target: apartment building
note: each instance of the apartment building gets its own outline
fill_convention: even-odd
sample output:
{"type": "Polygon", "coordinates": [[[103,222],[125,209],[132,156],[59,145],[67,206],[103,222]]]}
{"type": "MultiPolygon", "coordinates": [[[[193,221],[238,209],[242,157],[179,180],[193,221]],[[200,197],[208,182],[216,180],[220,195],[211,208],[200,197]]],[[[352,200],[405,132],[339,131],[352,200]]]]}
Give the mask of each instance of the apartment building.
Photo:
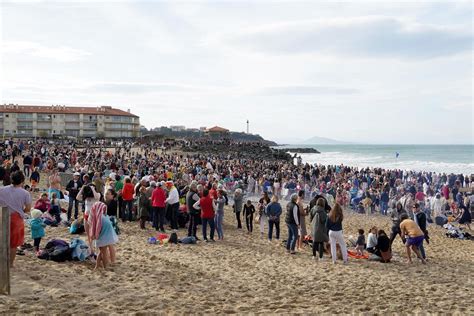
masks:
{"type": "Polygon", "coordinates": [[[84,138],[98,137],[113,138],[128,138],[140,136],[140,126],[139,117],[127,111],[113,108],[111,106],[89,107],[72,107],[61,105],[41,106],[5,104],[0,106],[0,136],[7,137],[49,137],[70,136],[84,138]]]}

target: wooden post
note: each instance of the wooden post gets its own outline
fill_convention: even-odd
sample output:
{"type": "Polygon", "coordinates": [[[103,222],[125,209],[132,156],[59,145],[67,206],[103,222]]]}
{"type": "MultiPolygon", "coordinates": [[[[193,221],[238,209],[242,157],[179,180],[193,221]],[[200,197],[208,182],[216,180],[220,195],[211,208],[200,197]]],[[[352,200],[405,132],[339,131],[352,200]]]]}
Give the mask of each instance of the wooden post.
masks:
{"type": "Polygon", "coordinates": [[[0,270],[0,294],[10,295],[10,266],[9,262],[10,252],[10,215],[9,210],[5,207],[0,208],[0,270]]]}

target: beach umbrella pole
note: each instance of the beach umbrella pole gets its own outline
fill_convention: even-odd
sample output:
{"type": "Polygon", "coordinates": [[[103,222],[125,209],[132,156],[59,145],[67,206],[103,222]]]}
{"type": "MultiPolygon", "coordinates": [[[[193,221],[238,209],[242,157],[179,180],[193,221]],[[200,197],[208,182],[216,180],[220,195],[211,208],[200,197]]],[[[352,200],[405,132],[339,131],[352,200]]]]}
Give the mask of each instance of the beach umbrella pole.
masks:
{"type": "Polygon", "coordinates": [[[10,269],[9,260],[10,244],[9,240],[10,236],[10,215],[8,209],[5,207],[0,208],[0,265],[0,294],[6,295],[10,295],[10,269]]]}

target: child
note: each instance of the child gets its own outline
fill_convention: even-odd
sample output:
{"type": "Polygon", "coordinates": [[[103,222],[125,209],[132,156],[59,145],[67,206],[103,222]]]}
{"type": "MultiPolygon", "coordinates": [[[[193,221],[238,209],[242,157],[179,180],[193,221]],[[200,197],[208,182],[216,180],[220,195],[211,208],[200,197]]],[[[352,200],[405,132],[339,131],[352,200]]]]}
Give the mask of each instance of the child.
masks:
{"type": "Polygon", "coordinates": [[[43,213],[39,210],[38,209],[34,209],[31,211],[31,215],[33,219],[30,222],[31,232],[32,238],[34,241],[34,248],[37,253],[39,252],[39,248],[41,240],[41,238],[45,236],[45,232],[44,228],[47,224],[44,224],[42,219],[41,217],[43,213]]]}
{"type": "Polygon", "coordinates": [[[364,254],[365,242],[365,237],[364,233],[365,233],[363,229],[359,229],[358,231],[359,235],[356,244],[356,248],[357,254],[362,256],[364,254]]]}
{"type": "Polygon", "coordinates": [[[253,215],[255,212],[255,208],[252,204],[251,200],[248,200],[244,206],[243,210],[243,214],[246,220],[246,224],[248,231],[248,233],[251,233],[253,230],[253,215]]]}
{"type": "Polygon", "coordinates": [[[60,203],[56,192],[53,192],[52,194],[50,210],[51,215],[54,216],[56,221],[58,225],[61,223],[60,210],[60,203]]]}
{"type": "Polygon", "coordinates": [[[40,176],[39,169],[37,166],[32,173],[30,177],[31,187],[33,192],[37,192],[38,190],[37,186],[40,181],[40,176]]]}

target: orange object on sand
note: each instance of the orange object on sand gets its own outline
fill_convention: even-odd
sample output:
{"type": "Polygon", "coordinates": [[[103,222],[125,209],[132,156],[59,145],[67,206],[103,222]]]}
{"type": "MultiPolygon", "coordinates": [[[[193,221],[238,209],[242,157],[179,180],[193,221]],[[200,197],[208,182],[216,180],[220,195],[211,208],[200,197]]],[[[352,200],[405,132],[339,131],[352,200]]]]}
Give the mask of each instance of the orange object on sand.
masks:
{"type": "Polygon", "coordinates": [[[369,255],[365,253],[363,254],[365,255],[358,255],[356,251],[348,250],[348,256],[355,259],[368,259],[369,257],[369,255]]]}

